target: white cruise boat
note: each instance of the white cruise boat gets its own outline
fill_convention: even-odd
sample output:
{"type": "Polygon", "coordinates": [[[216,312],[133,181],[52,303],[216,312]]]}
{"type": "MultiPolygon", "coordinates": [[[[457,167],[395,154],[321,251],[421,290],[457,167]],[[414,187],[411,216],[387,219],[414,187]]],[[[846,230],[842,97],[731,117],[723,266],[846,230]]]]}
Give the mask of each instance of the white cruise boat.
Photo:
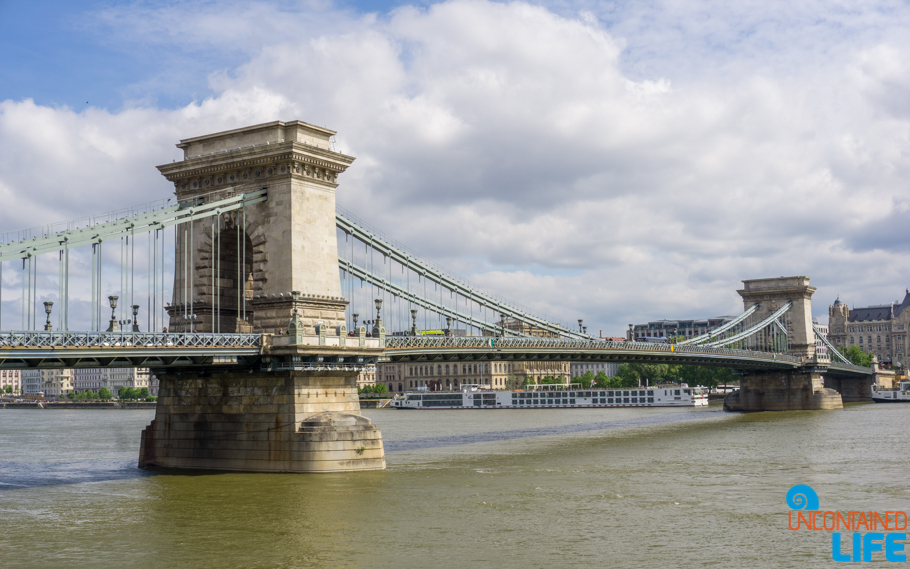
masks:
{"type": "Polygon", "coordinates": [[[579,408],[708,406],[708,389],[703,387],[689,387],[685,384],[644,388],[608,389],[580,389],[577,384],[564,385],[539,385],[526,390],[511,391],[483,389],[475,385],[465,385],[459,392],[408,392],[395,396],[390,406],[397,409],[520,409],[543,408],[579,408]]]}
{"type": "Polygon", "coordinates": [[[873,390],[872,395],[872,401],[879,403],[904,402],[910,402],[910,381],[905,382],[900,382],[898,389],[888,390],[873,390]]]}

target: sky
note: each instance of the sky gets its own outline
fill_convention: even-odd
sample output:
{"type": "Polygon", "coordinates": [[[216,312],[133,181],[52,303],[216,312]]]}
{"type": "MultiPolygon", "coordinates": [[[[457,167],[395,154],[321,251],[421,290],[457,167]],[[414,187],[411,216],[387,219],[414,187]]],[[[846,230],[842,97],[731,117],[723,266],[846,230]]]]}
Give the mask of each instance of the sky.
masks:
{"type": "MultiPolygon", "coordinates": [[[[813,312],[823,322],[835,297],[855,307],[899,301],[910,284],[910,33],[910,6],[902,2],[777,1],[499,2],[468,0],[408,3],[315,0],[296,2],[81,2],[0,2],[0,232],[71,219],[172,196],[173,189],[154,167],[180,158],[177,140],[269,121],[298,119],[336,130],[337,149],[358,159],[338,180],[337,203],[418,253],[518,303],[568,323],[582,317],[590,330],[621,336],[629,324],[664,318],[705,317],[742,312],[737,290],[744,279],[806,274],[817,288],[813,312]]],[[[15,270],[3,272],[3,308],[7,312],[21,285],[15,270]]],[[[48,272],[38,292],[54,298],[56,272],[48,272]]]]}

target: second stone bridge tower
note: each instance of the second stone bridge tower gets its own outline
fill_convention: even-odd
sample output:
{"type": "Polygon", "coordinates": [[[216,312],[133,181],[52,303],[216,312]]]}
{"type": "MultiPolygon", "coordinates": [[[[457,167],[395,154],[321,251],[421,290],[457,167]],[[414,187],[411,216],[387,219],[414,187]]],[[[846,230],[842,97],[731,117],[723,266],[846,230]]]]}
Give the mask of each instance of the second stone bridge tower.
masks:
{"type": "Polygon", "coordinates": [[[756,304],[760,305],[753,316],[756,321],[764,320],[788,303],[792,305],[782,318],[787,323],[788,341],[788,352],[792,355],[800,357],[808,362],[815,359],[815,336],[812,324],[811,297],[817,289],[809,284],[810,278],[805,276],[743,280],[743,289],[737,291],[743,299],[745,311],[756,304]]]}
{"type": "Polygon", "coordinates": [[[743,280],[744,288],[738,291],[743,299],[745,310],[759,304],[755,314],[756,321],[764,320],[788,303],[792,304],[782,319],[786,322],[788,353],[801,358],[802,366],[792,371],[745,372],[741,375],[740,389],[725,396],[724,409],[732,411],[759,411],[837,409],[843,406],[842,397],[836,390],[825,387],[824,372],[826,363],[817,360],[811,306],[811,297],[816,288],[809,285],[809,276],[787,277],[743,280]]]}

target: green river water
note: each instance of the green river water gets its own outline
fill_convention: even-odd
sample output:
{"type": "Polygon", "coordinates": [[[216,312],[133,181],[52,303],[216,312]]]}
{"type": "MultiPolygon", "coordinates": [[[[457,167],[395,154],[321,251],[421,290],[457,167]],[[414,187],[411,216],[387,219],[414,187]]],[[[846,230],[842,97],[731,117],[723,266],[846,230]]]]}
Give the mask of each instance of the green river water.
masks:
{"type": "Polygon", "coordinates": [[[418,411],[370,410],[363,412],[383,429],[388,468],[381,472],[310,475],[145,472],[136,468],[140,430],[153,418],[153,410],[0,410],[0,567],[123,568],[384,567],[407,568],[458,567],[528,568],[591,567],[815,567],[832,565],[830,532],[788,531],[786,493],[793,484],[808,484],[818,492],[822,510],[910,510],[907,422],[910,405],[855,404],[841,411],[728,414],[715,405],[705,408],[418,411]]]}

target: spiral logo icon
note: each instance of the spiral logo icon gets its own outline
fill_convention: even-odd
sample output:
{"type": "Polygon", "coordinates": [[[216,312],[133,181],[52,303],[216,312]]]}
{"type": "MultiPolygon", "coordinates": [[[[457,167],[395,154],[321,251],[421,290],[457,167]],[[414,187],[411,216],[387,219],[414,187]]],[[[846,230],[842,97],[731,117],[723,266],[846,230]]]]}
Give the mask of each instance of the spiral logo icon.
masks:
{"type": "Polygon", "coordinates": [[[819,508],[819,501],[818,496],[814,489],[807,485],[800,484],[794,486],[787,492],[786,499],[788,506],[793,510],[798,510],[817,511],[819,508]]]}

